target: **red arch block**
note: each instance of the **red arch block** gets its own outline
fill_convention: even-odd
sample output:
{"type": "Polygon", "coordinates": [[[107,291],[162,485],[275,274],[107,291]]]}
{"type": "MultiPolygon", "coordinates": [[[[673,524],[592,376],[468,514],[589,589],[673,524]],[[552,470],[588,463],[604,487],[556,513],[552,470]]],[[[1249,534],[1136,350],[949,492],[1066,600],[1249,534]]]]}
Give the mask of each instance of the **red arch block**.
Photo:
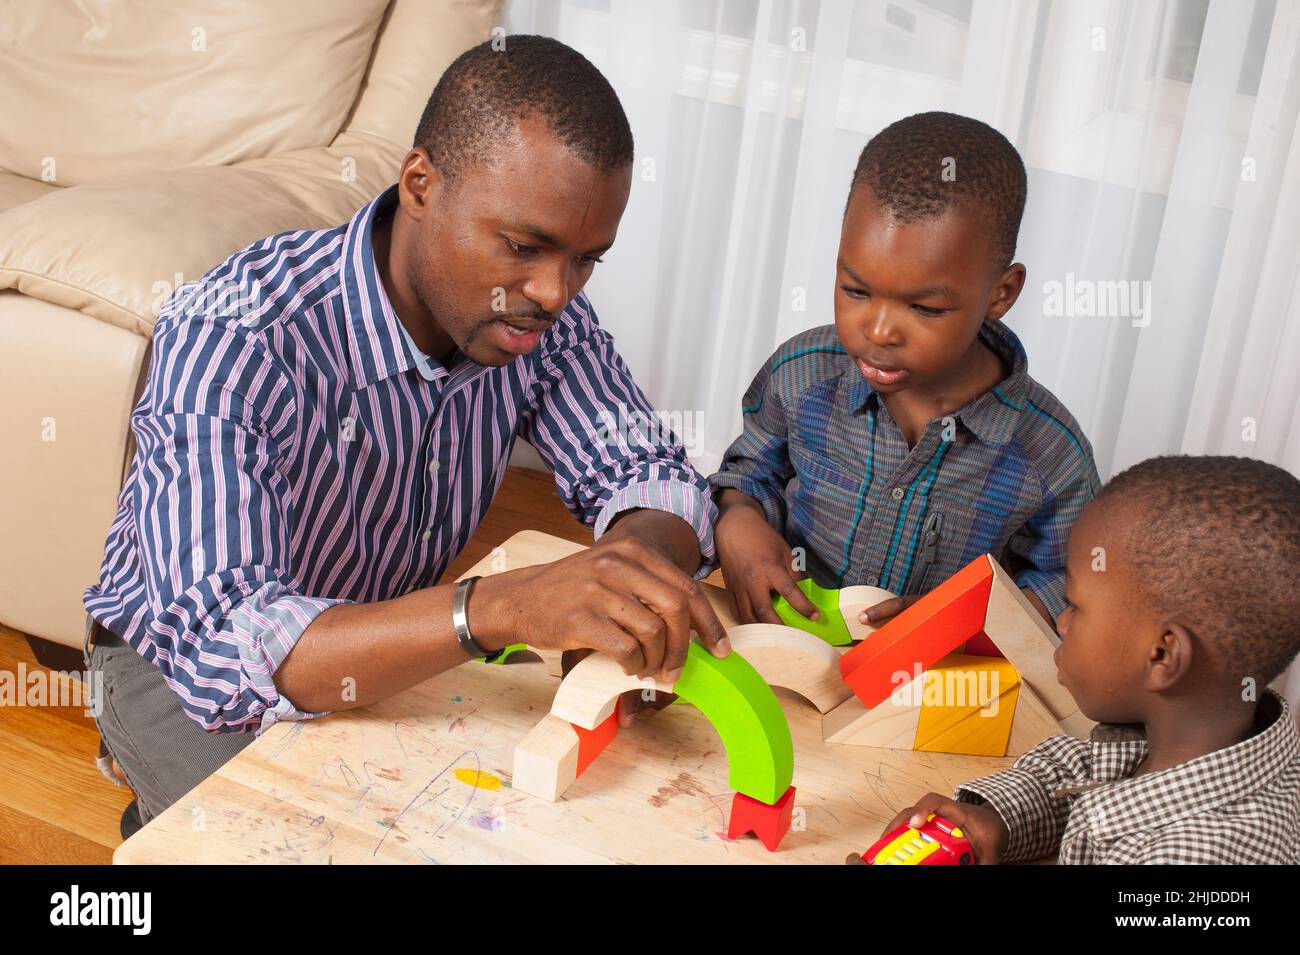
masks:
{"type": "Polygon", "coordinates": [[[841,676],[865,707],[871,708],[885,700],[898,684],[894,674],[907,674],[907,683],[919,672],[928,669],[963,643],[983,631],[992,582],[993,573],[989,558],[981,555],[840,658],[841,676]]]}

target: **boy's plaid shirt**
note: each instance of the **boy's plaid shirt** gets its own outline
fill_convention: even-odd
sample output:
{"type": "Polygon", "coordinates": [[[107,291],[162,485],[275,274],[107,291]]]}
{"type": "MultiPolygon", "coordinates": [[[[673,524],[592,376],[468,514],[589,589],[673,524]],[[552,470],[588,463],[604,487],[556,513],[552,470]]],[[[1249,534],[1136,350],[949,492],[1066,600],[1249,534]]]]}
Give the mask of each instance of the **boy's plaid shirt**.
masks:
{"type": "Polygon", "coordinates": [[[925,593],[983,553],[991,553],[1041,598],[1054,617],[1064,611],[1064,568],[1068,533],[1081,510],[1094,496],[1100,484],[1090,445],[1072,416],[1054,396],[1028,375],[1026,353],[1014,333],[1001,322],[983,324],[980,337],[1011,369],[1005,381],[947,417],[931,421],[916,446],[910,449],[883,402],[839,341],[834,326],[817,327],[788,340],[762,367],[743,398],[744,430],[727,451],[719,471],[709,479],[715,489],[735,487],[761,503],[771,523],[792,546],[805,549],[808,573],[822,586],[875,585],[900,594],[925,593]]]}
{"type": "Polygon", "coordinates": [[[1241,742],[1174,767],[1142,777],[1130,778],[1147,754],[1147,742],[1141,727],[1101,724],[1094,729],[1090,742],[1066,736],[1052,737],[1025,753],[1009,770],[957,787],[957,801],[989,805],[1001,815],[1011,833],[1003,862],[1039,859],[1058,850],[1061,864],[1300,864],[1300,743],[1296,723],[1284,699],[1269,688],[1256,709],[1256,734],[1241,742]]]}

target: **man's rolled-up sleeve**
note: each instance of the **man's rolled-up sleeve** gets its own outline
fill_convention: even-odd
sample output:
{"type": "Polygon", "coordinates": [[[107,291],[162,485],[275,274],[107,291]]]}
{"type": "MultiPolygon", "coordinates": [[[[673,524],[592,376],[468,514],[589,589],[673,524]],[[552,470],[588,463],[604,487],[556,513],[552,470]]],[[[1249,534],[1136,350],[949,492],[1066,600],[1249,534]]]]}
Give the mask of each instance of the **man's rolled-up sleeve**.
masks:
{"type": "Polygon", "coordinates": [[[282,402],[290,399],[252,347],[225,342],[235,357],[219,362],[223,373],[197,383],[173,375],[192,347],[199,347],[192,330],[156,336],[150,402],[133,417],[139,472],[132,499],[138,545],[145,573],[148,607],[140,652],[157,666],[189,717],[206,731],[260,731],[280,719],[298,719],[324,715],[300,711],[275,685],[274,674],[316,616],[343,600],[307,595],[287,572],[290,528],[281,450],[266,421],[289,419],[282,402]],[[248,378],[259,391],[256,403],[239,391],[248,378]],[[264,399],[269,414],[252,410],[264,399]]]}
{"type": "Polygon", "coordinates": [[[618,513],[643,507],[672,513],[688,523],[698,539],[702,561],[695,577],[705,577],[717,563],[712,530],[717,514],[705,479],[693,468],[670,416],[657,413],[633,378],[609,335],[597,325],[595,314],[585,296],[580,294],[565,310],[572,330],[538,358],[538,375],[521,418],[519,434],[531,443],[553,473],[559,495],[568,509],[600,537],[618,513]]]}

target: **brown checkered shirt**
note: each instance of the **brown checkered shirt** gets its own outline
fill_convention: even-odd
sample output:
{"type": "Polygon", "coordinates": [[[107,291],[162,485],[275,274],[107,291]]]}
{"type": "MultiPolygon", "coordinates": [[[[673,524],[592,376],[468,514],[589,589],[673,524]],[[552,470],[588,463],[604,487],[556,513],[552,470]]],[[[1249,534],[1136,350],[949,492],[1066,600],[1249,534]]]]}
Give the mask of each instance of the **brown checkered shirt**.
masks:
{"type": "Polygon", "coordinates": [[[1256,708],[1256,733],[1241,742],[1154,774],[1132,778],[1149,749],[1142,727],[1101,724],[1094,729],[1089,742],[1063,735],[1049,738],[1020,757],[1010,769],[957,787],[955,800],[989,805],[1001,815],[1011,833],[1003,862],[1038,859],[1058,850],[1060,864],[1300,864],[1300,733],[1284,699],[1269,688],[1256,708]]]}

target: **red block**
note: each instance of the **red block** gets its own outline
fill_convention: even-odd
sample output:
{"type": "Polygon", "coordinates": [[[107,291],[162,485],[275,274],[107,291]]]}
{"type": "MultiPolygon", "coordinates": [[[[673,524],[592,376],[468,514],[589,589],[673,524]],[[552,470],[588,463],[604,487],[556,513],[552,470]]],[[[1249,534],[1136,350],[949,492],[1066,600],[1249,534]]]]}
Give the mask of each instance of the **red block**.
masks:
{"type": "Polygon", "coordinates": [[[776,803],[769,805],[738,792],[734,796],[727,837],[733,839],[750,832],[754,833],[769,851],[775,851],[791,824],[795,787],[791,785],[776,803]]]}
{"type": "Polygon", "coordinates": [[[981,556],[877,630],[871,637],[840,657],[841,676],[865,707],[871,708],[882,702],[898,684],[894,674],[905,673],[909,680],[920,670],[928,669],[963,643],[983,630],[993,574],[988,556],[981,556]]]}
{"type": "Polygon", "coordinates": [[[588,730],[575,724],[571,724],[579,739],[579,751],[576,775],[580,776],[590,764],[616,736],[618,731],[618,710],[617,705],[613,714],[593,730],[588,730]]]}
{"type": "Polygon", "coordinates": [[[1004,658],[1004,655],[982,629],[968,640],[964,652],[969,655],[999,658],[1004,658]]]}

